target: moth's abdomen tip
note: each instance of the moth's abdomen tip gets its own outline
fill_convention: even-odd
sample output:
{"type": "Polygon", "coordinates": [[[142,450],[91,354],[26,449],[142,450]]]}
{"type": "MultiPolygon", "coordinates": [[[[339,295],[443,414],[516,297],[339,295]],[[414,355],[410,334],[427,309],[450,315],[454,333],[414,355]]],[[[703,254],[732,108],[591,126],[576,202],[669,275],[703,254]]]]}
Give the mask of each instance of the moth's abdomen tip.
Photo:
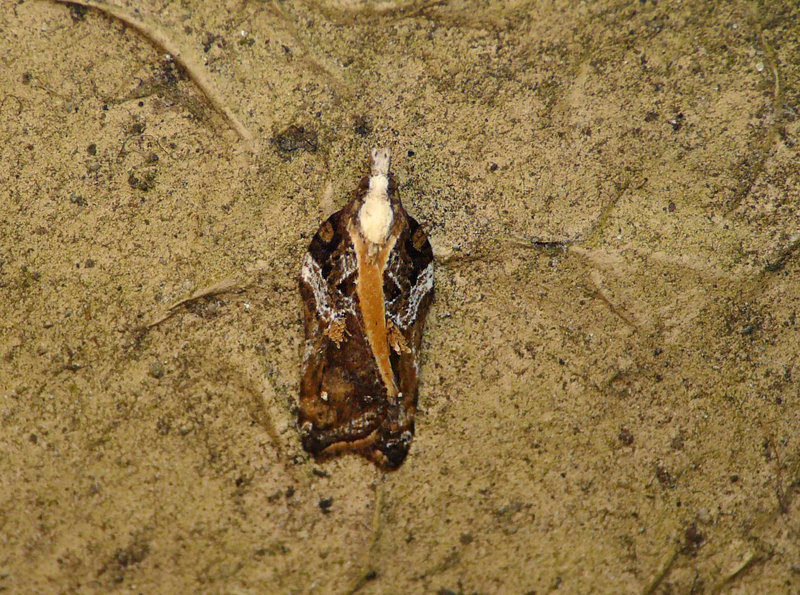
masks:
{"type": "Polygon", "coordinates": [[[390,442],[380,447],[380,451],[385,458],[382,466],[387,470],[393,470],[399,468],[405,460],[407,456],[409,448],[409,445],[401,442],[390,442]]]}
{"type": "Polygon", "coordinates": [[[396,436],[386,439],[383,443],[378,445],[378,449],[383,456],[382,465],[386,470],[393,470],[399,468],[405,460],[408,454],[413,436],[413,430],[405,430],[400,436],[396,436]]]}

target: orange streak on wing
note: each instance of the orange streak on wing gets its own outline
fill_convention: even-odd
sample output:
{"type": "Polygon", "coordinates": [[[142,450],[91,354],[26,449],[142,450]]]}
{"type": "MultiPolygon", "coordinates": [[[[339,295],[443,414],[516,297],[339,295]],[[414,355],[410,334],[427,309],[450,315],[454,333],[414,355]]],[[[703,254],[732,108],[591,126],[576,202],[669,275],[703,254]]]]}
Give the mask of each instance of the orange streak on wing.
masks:
{"type": "Polygon", "coordinates": [[[385,314],[383,287],[383,274],[389,254],[396,240],[396,236],[392,234],[387,243],[378,254],[370,254],[370,244],[362,238],[357,230],[351,227],[349,231],[355,247],[358,261],[358,275],[357,292],[366,335],[377,364],[381,377],[389,395],[396,396],[398,392],[390,360],[390,349],[387,333],[385,314]]]}

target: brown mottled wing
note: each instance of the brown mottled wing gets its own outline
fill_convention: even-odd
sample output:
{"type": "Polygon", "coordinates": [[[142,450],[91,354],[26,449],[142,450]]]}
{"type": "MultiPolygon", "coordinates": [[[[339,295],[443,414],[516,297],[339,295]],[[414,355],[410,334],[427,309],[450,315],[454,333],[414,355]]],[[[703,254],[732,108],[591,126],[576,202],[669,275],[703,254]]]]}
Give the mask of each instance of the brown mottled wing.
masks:
{"type": "Polygon", "coordinates": [[[433,295],[433,252],[427,236],[417,221],[406,214],[407,225],[390,256],[384,275],[384,296],[387,308],[387,315],[391,321],[402,330],[405,337],[415,349],[419,348],[422,329],[433,295]]]}
{"type": "Polygon", "coordinates": [[[304,304],[305,340],[300,395],[299,425],[304,448],[315,455],[326,455],[349,450],[368,454],[377,437],[377,430],[386,415],[387,404],[386,393],[370,348],[364,334],[363,322],[358,311],[356,291],[357,265],[355,253],[346,228],[349,215],[349,206],[332,216],[322,225],[312,241],[304,261],[300,279],[300,289],[304,304]]]}
{"type": "Polygon", "coordinates": [[[424,324],[433,296],[433,253],[426,234],[417,221],[406,215],[408,225],[401,235],[389,259],[384,275],[384,294],[388,319],[387,324],[395,326],[400,332],[404,340],[399,348],[393,348],[391,358],[392,366],[401,396],[390,406],[381,428],[380,449],[392,467],[399,466],[407,454],[414,431],[414,418],[417,404],[418,388],[418,360],[424,324]]]}

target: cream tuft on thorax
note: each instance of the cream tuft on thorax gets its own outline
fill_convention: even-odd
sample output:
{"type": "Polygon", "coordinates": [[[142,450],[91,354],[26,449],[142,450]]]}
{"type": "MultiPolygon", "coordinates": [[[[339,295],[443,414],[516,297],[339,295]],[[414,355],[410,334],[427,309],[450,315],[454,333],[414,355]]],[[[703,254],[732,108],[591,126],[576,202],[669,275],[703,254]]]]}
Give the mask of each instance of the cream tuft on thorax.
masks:
{"type": "Polygon", "coordinates": [[[360,229],[365,238],[374,244],[381,245],[385,243],[390,231],[393,219],[393,215],[388,193],[388,176],[390,165],[390,152],[388,148],[380,149],[374,148],[371,153],[371,174],[368,188],[365,198],[358,215],[360,229]]]}

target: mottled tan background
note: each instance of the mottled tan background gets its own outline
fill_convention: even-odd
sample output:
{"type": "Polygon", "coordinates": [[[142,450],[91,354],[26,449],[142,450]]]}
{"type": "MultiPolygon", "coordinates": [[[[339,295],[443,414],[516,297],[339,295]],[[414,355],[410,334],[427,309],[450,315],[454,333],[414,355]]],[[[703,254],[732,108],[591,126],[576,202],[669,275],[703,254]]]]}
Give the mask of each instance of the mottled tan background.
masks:
{"type": "Polygon", "coordinates": [[[444,593],[796,591],[800,589],[800,173],[800,9],[794,1],[754,2],[605,1],[601,2],[211,2],[115,0],[199,67],[195,80],[142,33],[103,13],[40,0],[0,3],[0,588],[13,592],[131,591],[444,593]],[[405,466],[387,476],[355,456],[316,465],[301,449],[294,424],[301,330],[296,278],[305,246],[323,217],[342,205],[365,168],[369,146],[391,144],[406,208],[428,228],[437,253],[437,296],[426,331],[417,436],[405,466]],[[205,79],[252,138],[246,142],[200,89],[205,79]]]}

